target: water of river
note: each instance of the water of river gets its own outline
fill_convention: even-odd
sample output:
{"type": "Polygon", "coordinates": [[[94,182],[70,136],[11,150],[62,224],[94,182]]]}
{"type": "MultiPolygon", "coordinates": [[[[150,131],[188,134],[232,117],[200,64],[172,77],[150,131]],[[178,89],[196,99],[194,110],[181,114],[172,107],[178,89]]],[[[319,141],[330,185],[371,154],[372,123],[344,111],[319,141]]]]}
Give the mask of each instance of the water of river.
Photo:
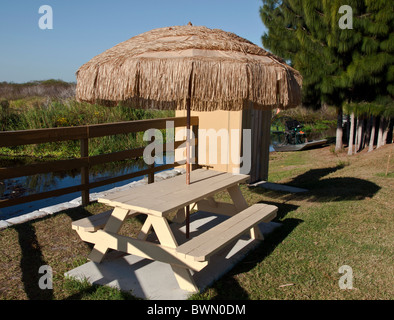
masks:
{"type": "MultiPolygon", "coordinates": [[[[79,185],[81,180],[79,169],[71,171],[49,173],[3,180],[0,181],[0,199],[5,199],[23,196],[79,185]]],[[[76,192],[60,196],[36,201],[12,206],[0,209],[0,220],[4,220],[32,212],[43,208],[62,203],[71,201],[81,196],[80,192],[76,192]]],[[[94,182],[139,171],[147,168],[146,164],[142,160],[125,161],[111,165],[91,167],[90,172],[89,181],[94,182]]],[[[90,193],[100,192],[125,185],[144,178],[143,176],[134,178],[96,188],[90,190],[90,193]]],[[[172,163],[174,160],[174,154],[169,154],[164,158],[164,163],[172,163]]],[[[270,145],[270,152],[275,150],[270,145]]]]}
{"type": "MultiPolygon", "coordinates": [[[[8,179],[0,181],[0,199],[4,199],[33,194],[79,185],[81,181],[80,170],[70,171],[58,172],[8,179]]],[[[89,182],[95,182],[147,169],[147,166],[142,159],[138,160],[123,161],[104,166],[95,166],[90,169],[89,182]]],[[[39,209],[58,204],[71,201],[81,196],[81,192],[76,192],[60,196],[36,201],[12,206],[0,209],[0,220],[4,220],[32,212],[39,209]]],[[[90,190],[90,193],[100,192],[125,185],[145,178],[142,176],[95,188],[90,190]]],[[[164,159],[164,164],[171,163],[174,161],[174,155],[167,155],[164,159]]]]}

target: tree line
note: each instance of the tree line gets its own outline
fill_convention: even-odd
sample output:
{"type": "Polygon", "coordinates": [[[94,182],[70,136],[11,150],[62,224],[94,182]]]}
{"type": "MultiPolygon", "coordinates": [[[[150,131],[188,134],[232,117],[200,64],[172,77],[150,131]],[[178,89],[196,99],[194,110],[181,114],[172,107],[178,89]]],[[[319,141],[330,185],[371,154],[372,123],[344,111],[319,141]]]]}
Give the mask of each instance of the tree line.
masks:
{"type": "Polygon", "coordinates": [[[315,109],[325,105],[335,106],[337,110],[336,150],[342,150],[344,141],[348,146],[348,153],[352,154],[368,146],[371,152],[375,146],[381,147],[392,134],[394,111],[394,2],[383,0],[262,0],[263,4],[260,10],[260,16],[268,31],[261,38],[264,47],[287,61],[296,69],[300,71],[303,77],[303,105],[315,109]],[[350,27],[344,28],[343,23],[344,5],[351,10],[345,20],[350,27]],[[343,127],[344,118],[348,125],[343,127]]]}

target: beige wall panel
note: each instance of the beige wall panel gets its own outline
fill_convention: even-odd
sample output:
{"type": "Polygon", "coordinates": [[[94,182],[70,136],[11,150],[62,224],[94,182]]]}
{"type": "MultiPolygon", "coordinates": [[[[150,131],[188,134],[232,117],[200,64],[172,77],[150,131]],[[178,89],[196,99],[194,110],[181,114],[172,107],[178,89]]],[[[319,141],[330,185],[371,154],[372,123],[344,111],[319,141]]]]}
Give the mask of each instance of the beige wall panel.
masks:
{"type": "MultiPolygon", "coordinates": [[[[191,112],[191,116],[199,116],[199,127],[200,131],[198,145],[199,143],[199,165],[209,165],[214,170],[226,172],[237,172],[239,169],[240,156],[242,155],[242,129],[252,129],[251,138],[251,159],[250,182],[254,182],[268,179],[269,148],[270,142],[270,133],[271,111],[259,111],[251,109],[242,111],[233,111],[191,112]],[[206,136],[205,143],[205,148],[203,143],[204,137],[201,130],[209,130],[214,129],[216,134],[214,143],[210,143],[209,139],[206,136]],[[226,130],[229,136],[228,141],[221,145],[220,132],[221,129],[226,130]],[[234,135],[233,150],[230,145],[232,129],[238,129],[238,136],[234,135]],[[221,159],[221,153],[228,154],[228,159],[221,159]],[[215,163],[209,163],[210,156],[215,163]],[[233,157],[238,153],[238,158],[233,157]],[[223,151],[220,147],[224,147],[223,151]],[[232,156],[231,152],[235,153],[232,156]]],[[[186,159],[185,148],[177,150],[175,156],[175,160],[186,159]]],[[[176,117],[186,117],[186,111],[176,111],[176,117]]],[[[176,128],[177,133],[180,129],[176,128]]]]}
{"type": "MultiPolygon", "coordinates": [[[[226,172],[231,172],[239,167],[239,158],[235,158],[235,154],[240,155],[242,134],[242,111],[232,111],[232,112],[217,110],[219,111],[203,112],[191,112],[191,116],[199,116],[199,165],[209,165],[214,170],[226,172]],[[233,160],[231,156],[231,134],[234,138],[233,160]],[[231,129],[237,129],[237,132],[231,132],[231,129]],[[210,129],[213,134],[209,139],[210,129]],[[204,129],[206,133],[204,138],[204,129]],[[205,148],[204,145],[203,140],[205,140],[205,148]]],[[[185,150],[179,150],[175,155],[175,160],[184,159],[185,157],[185,150]]],[[[176,117],[181,117],[186,116],[186,111],[176,111],[176,117]]],[[[177,128],[176,132],[182,129],[177,128]]]]}

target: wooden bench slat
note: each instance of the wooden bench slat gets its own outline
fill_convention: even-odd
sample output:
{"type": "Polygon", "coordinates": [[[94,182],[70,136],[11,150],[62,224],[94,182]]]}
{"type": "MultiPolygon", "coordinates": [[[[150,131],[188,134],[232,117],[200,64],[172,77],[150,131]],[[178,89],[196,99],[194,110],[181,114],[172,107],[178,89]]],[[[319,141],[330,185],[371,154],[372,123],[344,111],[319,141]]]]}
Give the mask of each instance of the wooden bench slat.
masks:
{"type": "MultiPolygon", "coordinates": [[[[186,255],[200,246],[202,246],[207,243],[214,241],[224,232],[232,226],[247,218],[251,213],[255,211],[256,207],[252,206],[253,207],[249,207],[247,211],[245,210],[224,221],[218,225],[208,230],[202,234],[184,243],[184,244],[177,248],[177,251],[186,255]]],[[[267,205],[263,204],[262,207],[267,205]]]]}
{"type": "MultiPolygon", "coordinates": [[[[182,248],[178,251],[187,254],[191,251],[201,246],[214,240],[219,238],[223,232],[230,228],[234,225],[239,223],[246,219],[258,209],[257,205],[254,205],[239,213],[235,215],[230,219],[228,219],[211,229],[205,232],[204,231],[204,236],[200,235],[196,237],[182,245],[182,248]]],[[[259,207],[260,210],[267,206],[266,204],[259,204],[259,207]]]]}
{"type": "Polygon", "coordinates": [[[215,241],[208,242],[192,251],[191,253],[196,261],[204,261],[210,256],[218,251],[247,232],[254,226],[261,222],[267,222],[271,220],[276,216],[275,211],[271,210],[266,212],[267,214],[263,216],[259,214],[252,215],[246,218],[246,220],[240,222],[232,226],[224,232],[221,233],[215,241]],[[264,221],[268,217],[268,221],[264,221]]]}
{"type": "Polygon", "coordinates": [[[85,218],[78,220],[72,222],[72,229],[77,230],[79,230],[87,232],[94,232],[98,230],[103,228],[107,222],[112,212],[112,210],[111,210],[85,218]]]}
{"type": "Polygon", "coordinates": [[[177,253],[186,258],[191,257],[198,261],[205,261],[213,254],[249,230],[260,222],[270,222],[276,215],[277,207],[271,205],[261,204],[255,204],[223,222],[215,227],[183,244],[176,249],[177,253]]]}
{"type": "MultiPolygon", "coordinates": [[[[108,220],[113,212],[112,210],[101,213],[93,215],[82,219],[78,220],[72,222],[72,229],[74,230],[78,230],[88,232],[94,232],[103,228],[106,224],[108,220]]],[[[127,216],[130,216],[138,214],[138,213],[139,212],[130,210],[127,216]]]]}
{"type": "Polygon", "coordinates": [[[187,255],[193,256],[196,261],[205,261],[212,255],[236,239],[256,225],[261,222],[270,222],[276,215],[277,208],[273,206],[256,206],[249,210],[245,210],[244,214],[238,214],[232,218],[228,219],[230,225],[218,225],[216,230],[212,230],[212,237],[210,237],[209,241],[203,242],[194,249],[190,251],[187,255]]]}

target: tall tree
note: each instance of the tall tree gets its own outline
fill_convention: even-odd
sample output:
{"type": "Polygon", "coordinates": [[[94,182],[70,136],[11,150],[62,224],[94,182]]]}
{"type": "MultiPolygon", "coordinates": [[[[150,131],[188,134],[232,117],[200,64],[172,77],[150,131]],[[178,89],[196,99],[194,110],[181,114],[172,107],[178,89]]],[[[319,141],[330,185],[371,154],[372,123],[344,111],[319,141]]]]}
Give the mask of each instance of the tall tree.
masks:
{"type": "Polygon", "coordinates": [[[261,37],[264,47],[287,60],[303,75],[303,104],[317,108],[324,102],[337,107],[338,113],[338,124],[336,149],[342,148],[342,107],[344,103],[355,103],[365,101],[373,101],[380,96],[393,96],[394,61],[393,50],[394,45],[393,27],[394,19],[393,2],[381,0],[263,0],[263,5],[260,10],[261,18],[269,32],[261,37]]]}

